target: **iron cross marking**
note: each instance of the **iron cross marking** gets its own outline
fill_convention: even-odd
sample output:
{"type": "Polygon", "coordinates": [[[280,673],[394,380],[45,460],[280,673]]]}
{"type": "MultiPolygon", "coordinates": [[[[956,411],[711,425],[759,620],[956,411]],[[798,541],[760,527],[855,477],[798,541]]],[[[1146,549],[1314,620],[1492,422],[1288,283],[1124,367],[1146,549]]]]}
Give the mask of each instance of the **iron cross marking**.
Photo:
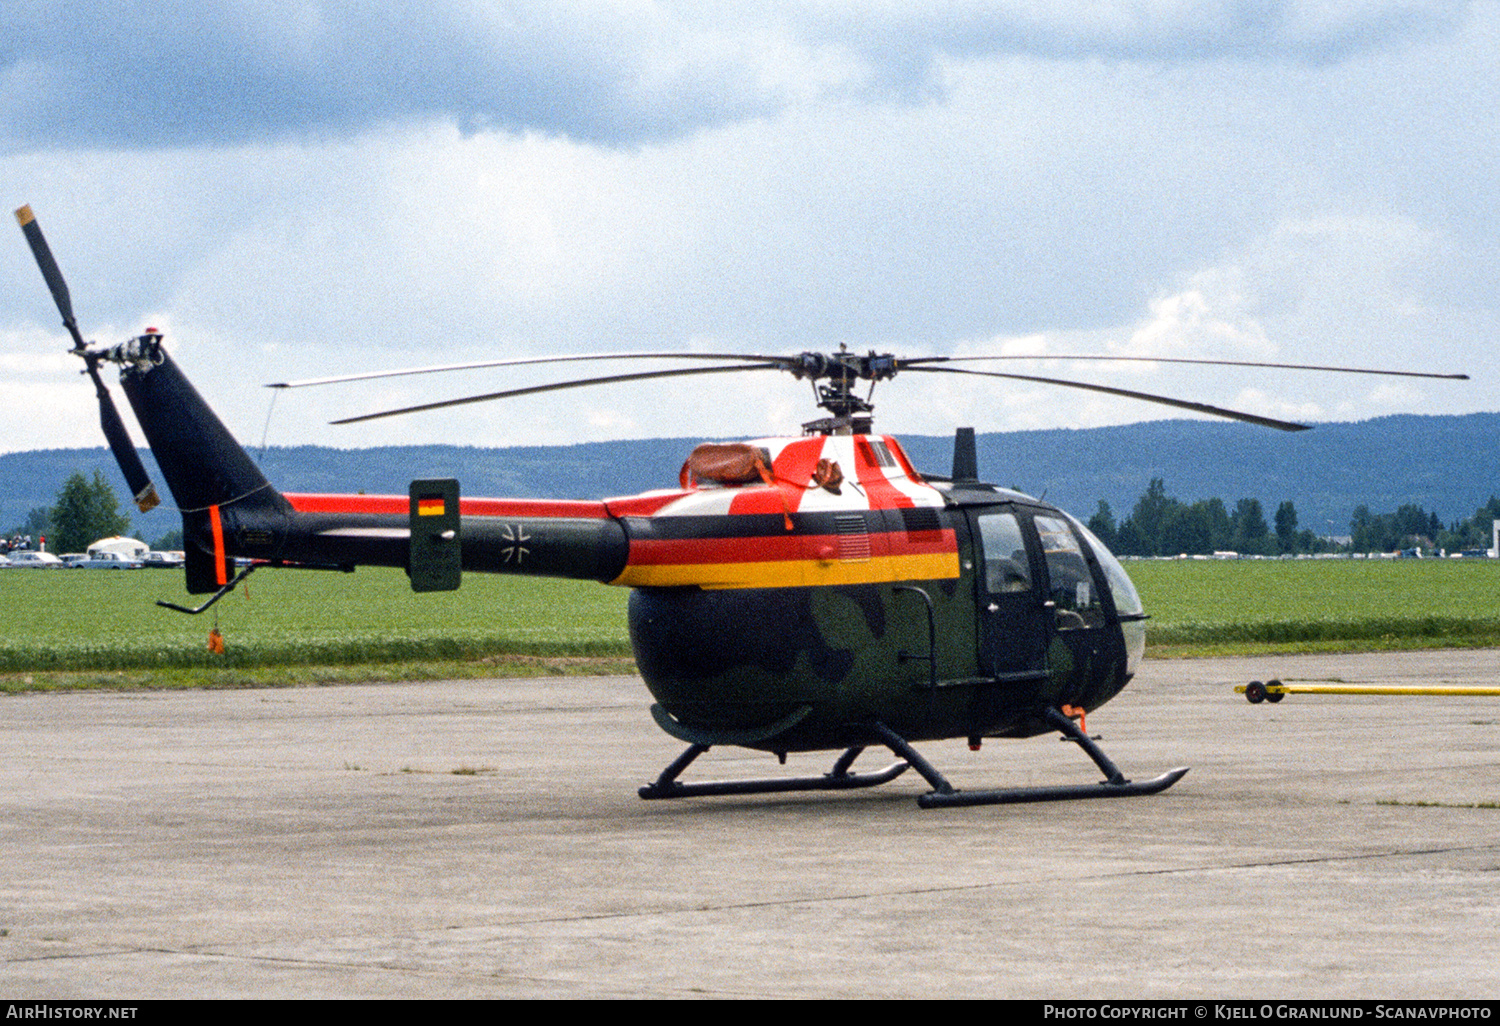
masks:
{"type": "Polygon", "coordinates": [[[522,543],[532,540],[522,524],[513,525],[507,524],[502,527],[502,536],[506,541],[512,543],[502,547],[503,562],[510,563],[514,556],[514,561],[518,566],[523,562],[524,558],[531,550],[522,543]]]}

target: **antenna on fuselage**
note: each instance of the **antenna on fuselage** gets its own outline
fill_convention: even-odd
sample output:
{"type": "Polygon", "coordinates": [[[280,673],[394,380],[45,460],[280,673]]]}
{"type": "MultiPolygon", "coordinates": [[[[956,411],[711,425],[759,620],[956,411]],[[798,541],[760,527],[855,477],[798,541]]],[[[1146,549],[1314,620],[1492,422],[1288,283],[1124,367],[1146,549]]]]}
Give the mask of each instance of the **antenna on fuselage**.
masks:
{"type": "Polygon", "coordinates": [[[978,480],[976,439],[974,428],[970,427],[956,428],[951,479],[955,482],[972,482],[978,480]]]}

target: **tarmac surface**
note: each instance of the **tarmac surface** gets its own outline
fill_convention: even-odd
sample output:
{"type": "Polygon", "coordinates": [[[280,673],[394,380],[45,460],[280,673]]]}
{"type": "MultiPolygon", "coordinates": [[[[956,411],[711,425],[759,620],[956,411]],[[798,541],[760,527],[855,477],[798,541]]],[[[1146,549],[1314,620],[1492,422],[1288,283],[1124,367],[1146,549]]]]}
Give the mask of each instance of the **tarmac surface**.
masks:
{"type": "MultiPolygon", "coordinates": [[[[634,793],[681,750],[650,721],[647,694],[636,678],[554,678],[215,692],[83,693],[0,696],[0,998],[375,997],[533,997],[1496,998],[1500,983],[1500,698],[1297,696],[1253,707],[1231,689],[1250,680],[1495,685],[1500,651],[1149,661],[1124,694],[1089,718],[1088,728],[1127,774],[1142,779],[1179,764],[1193,769],[1176,787],[1156,797],[921,811],[915,773],[868,792],[641,802],[634,793]]],[[[1095,782],[1098,770],[1057,737],[989,742],[975,755],[960,741],[920,746],[959,788],[1095,782]]],[[[770,756],[716,748],[687,773],[693,779],[826,771],[833,756],[793,756],[783,771],[770,756]]],[[[873,769],[891,760],[872,749],[857,765],[873,769]]]]}

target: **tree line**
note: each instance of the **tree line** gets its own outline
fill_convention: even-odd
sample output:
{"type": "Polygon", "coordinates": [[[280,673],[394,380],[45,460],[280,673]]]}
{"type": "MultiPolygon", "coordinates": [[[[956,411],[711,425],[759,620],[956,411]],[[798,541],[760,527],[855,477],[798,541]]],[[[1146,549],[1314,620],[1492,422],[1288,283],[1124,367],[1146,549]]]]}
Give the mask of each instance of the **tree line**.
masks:
{"type": "MultiPolygon", "coordinates": [[[[1298,526],[1298,515],[1291,500],[1281,502],[1268,522],[1259,498],[1240,498],[1232,510],[1218,497],[1187,503],[1167,494],[1163,478],[1154,478],[1124,520],[1117,523],[1109,504],[1102,499],[1087,525],[1115,554],[1135,556],[1189,555],[1231,551],[1252,556],[1333,552],[1384,552],[1415,548],[1452,551],[1486,549],[1491,544],[1493,520],[1500,519],[1500,499],[1494,496],[1469,519],[1444,525],[1436,513],[1409,503],[1392,513],[1374,514],[1365,504],[1355,508],[1349,526],[1349,542],[1341,543],[1298,526]]],[[[51,508],[39,507],[4,536],[46,537],[49,552],[80,552],[100,537],[129,534],[131,525],[110,485],[98,470],[91,481],[78,471],[69,477],[51,508]]],[[[181,548],[180,529],[154,541],[155,549],[181,548]]]]}
{"type": "Polygon", "coordinates": [[[1298,527],[1298,515],[1291,500],[1280,502],[1269,522],[1259,498],[1239,498],[1232,511],[1221,498],[1202,499],[1189,504],[1168,495],[1163,479],[1154,478],[1125,519],[1117,523],[1109,504],[1102,499],[1087,525],[1115,554],[1145,556],[1195,555],[1229,551],[1250,555],[1310,554],[1332,552],[1385,552],[1410,549],[1458,551],[1487,549],[1491,542],[1493,521],[1500,518],[1500,498],[1493,497],[1469,519],[1445,525],[1437,515],[1414,504],[1403,505],[1395,513],[1375,514],[1365,504],[1354,509],[1347,543],[1298,527]]]}
{"type": "Polygon", "coordinates": [[[1493,541],[1493,521],[1500,518],[1500,499],[1492,495],[1484,506],[1480,507],[1470,519],[1450,523],[1445,527],[1436,513],[1429,513],[1415,504],[1405,504],[1393,513],[1373,514],[1365,504],[1355,508],[1351,519],[1351,548],[1355,551],[1387,551],[1418,546],[1445,550],[1449,552],[1487,549],[1493,541]]]}
{"type": "MultiPolygon", "coordinates": [[[[38,507],[31,510],[23,523],[6,532],[5,538],[29,537],[38,548],[45,537],[47,550],[54,553],[83,552],[89,544],[101,538],[130,534],[131,518],[120,510],[119,501],[113,489],[101,472],[96,470],[91,481],[81,472],[72,473],[59,491],[52,507],[38,507]]],[[[181,548],[181,530],[176,530],[156,540],[152,547],[160,551],[181,548]]]]}

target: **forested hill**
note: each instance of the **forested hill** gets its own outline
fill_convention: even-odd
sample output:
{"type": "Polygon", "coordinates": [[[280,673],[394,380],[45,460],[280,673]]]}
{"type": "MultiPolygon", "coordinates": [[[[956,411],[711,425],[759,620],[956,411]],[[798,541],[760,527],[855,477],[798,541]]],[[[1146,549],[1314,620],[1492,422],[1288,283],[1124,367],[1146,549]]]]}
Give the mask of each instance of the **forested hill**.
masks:
{"type": "MultiPolygon", "coordinates": [[[[1232,508],[1239,498],[1258,498],[1269,511],[1288,499],[1295,504],[1300,526],[1320,534],[1347,533],[1351,512],[1361,504],[1380,514],[1413,502],[1447,522],[1469,517],[1500,489],[1500,413],[1454,416],[1395,416],[1360,422],[1320,424],[1312,431],[1290,434],[1235,423],[1163,421],[1097,429],[1031,431],[980,435],[978,444],[982,478],[1042,496],[1087,520],[1102,498],[1123,518],[1154,478],[1163,478],[1168,494],[1186,502],[1219,496],[1232,508]]],[[[541,447],[498,448],[415,446],[347,450],[318,447],[271,448],[258,458],[270,479],[285,491],[357,491],[404,494],[411,478],[456,476],[465,495],[596,498],[673,486],[685,455],[699,439],[681,438],[541,447]]],[[[0,531],[21,524],[31,509],[51,505],[68,475],[102,469],[126,506],[127,491],[106,449],[96,448],[0,454],[0,531]]],[[[904,436],[900,439],[919,468],[945,475],[951,467],[951,437],[904,436]]],[[[178,526],[177,517],[164,510],[143,516],[129,511],[140,535],[155,539],[178,526]]],[[[144,450],[147,465],[164,494],[163,478],[144,450]]]]}
{"type": "MultiPolygon", "coordinates": [[[[1437,514],[1445,523],[1470,517],[1493,495],[1500,494],[1500,413],[1454,416],[1394,416],[1353,423],[1324,423],[1304,432],[1287,433],[1231,422],[1163,421],[1089,430],[1054,430],[984,435],[979,442],[981,477],[1051,500],[1086,520],[1102,498],[1110,504],[1117,519],[1127,514],[1153,478],[1163,478],[1168,494],[1185,502],[1220,497],[1232,508],[1239,498],[1259,498],[1268,512],[1287,499],[1295,504],[1301,527],[1319,534],[1347,534],[1351,512],[1361,504],[1380,514],[1411,502],[1437,514]]],[[[949,466],[951,442],[903,440],[918,465],[949,466]]]]}

